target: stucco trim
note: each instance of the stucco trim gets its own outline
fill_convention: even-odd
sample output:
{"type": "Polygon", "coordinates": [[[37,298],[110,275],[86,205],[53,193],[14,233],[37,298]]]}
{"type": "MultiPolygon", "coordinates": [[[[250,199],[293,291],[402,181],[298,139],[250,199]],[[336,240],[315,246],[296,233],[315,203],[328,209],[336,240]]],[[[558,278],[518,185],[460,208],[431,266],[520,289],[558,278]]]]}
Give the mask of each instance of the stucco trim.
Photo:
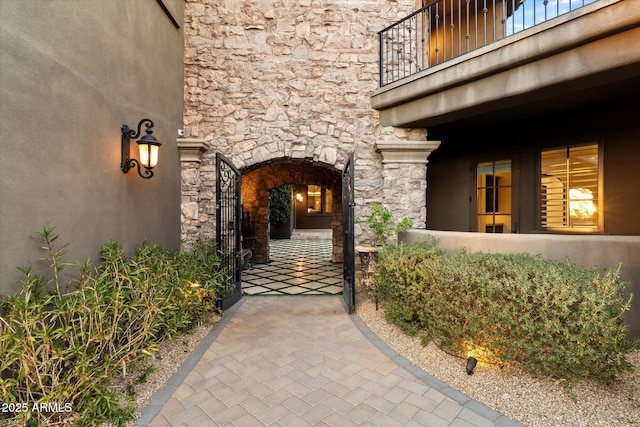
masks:
{"type": "Polygon", "coordinates": [[[427,159],[431,152],[438,148],[441,142],[439,141],[406,141],[400,140],[398,141],[385,141],[376,143],[376,149],[381,155],[383,164],[392,163],[396,163],[427,164],[427,159]]]}
{"type": "Polygon", "coordinates": [[[200,163],[203,152],[204,153],[209,149],[210,145],[208,142],[203,139],[199,138],[178,138],[176,142],[180,155],[180,162],[195,162],[200,163]]]}

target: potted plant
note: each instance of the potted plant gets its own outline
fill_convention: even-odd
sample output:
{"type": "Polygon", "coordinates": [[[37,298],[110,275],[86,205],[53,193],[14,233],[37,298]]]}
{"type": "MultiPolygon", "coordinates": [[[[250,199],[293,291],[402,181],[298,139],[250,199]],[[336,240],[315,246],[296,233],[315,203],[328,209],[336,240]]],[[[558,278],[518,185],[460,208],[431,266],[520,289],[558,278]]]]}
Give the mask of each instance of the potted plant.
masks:
{"type": "Polygon", "coordinates": [[[397,223],[392,213],[388,208],[384,207],[378,203],[374,202],[371,206],[371,214],[363,220],[359,217],[355,219],[356,223],[364,223],[373,230],[373,235],[370,240],[371,245],[367,246],[358,246],[355,248],[358,252],[360,257],[363,281],[364,286],[370,289],[372,288],[373,278],[378,265],[378,251],[380,247],[388,244],[391,237],[405,231],[413,226],[413,221],[408,218],[404,218],[397,223]]]}
{"type": "Polygon", "coordinates": [[[269,193],[269,212],[270,234],[270,238],[275,239],[289,239],[292,233],[291,218],[292,201],[290,184],[272,189],[269,193]]]}

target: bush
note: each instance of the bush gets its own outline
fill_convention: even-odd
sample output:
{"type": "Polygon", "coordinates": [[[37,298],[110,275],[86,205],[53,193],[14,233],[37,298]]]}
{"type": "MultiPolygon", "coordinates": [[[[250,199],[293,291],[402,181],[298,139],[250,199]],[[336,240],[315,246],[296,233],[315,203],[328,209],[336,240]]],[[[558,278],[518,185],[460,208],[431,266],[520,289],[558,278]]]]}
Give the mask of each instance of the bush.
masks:
{"type": "Polygon", "coordinates": [[[51,280],[35,274],[30,266],[22,269],[21,292],[0,300],[0,401],[27,404],[18,412],[0,414],[26,425],[54,425],[70,419],[77,425],[97,424],[107,421],[120,425],[134,417],[133,397],[119,394],[110,389],[109,385],[118,374],[125,373],[128,367],[154,355],[160,340],[195,327],[213,310],[223,288],[224,278],[219,272],[212,242],[205,242],[190,253],[180,253],[143,243],[129,260],[123,256],[123,249],[113,242],[102,247],[103,263],[93,269],[89,262],[78,266],[80,274],[72,281],[63,284],[60,274],[64,267],[64,249],[55,249],[54,244],[58,237],[53,227],[46,227],[39,235],[51,266],[51,280]],[[33,411],[32,406],[42,404],[58,405],[59,412],[33,411]]]}
{"type": "Polygon", "coordinates": [[[269,218],[271,224],[283,224],[290,220],[291,209],[291,204],[292,200],[291,195],[291,185],[284,185],[270,190],[268,194],[269,204],[269,218]]]}
{"type": "MultiPolygon", "coordinates": [[[[390,238],[394,235],[406,231],[413,226],[413,221],[408,218],[404,218],[398,222],[395,219],[391,210],[383,206],[376,202],[371,204],[371,213],[364,220],[368,227],[373,230],[374,234],[370,241],[373,246],[383,246],[388,244],[390,238]]],[[[363,219],[359,217],[355,217],[355,223],[362,223],[363,219]]]]}
{"type": "Polygon", "coordinates": [[[401,326],[409,333],[421,333],[434,340],[445,350],[465,358],[473,355],[480,361],[518,366],[535,375],[562,377],[568,379],[592,378],[602,382],[609,382],[631,367],[624,355],[636,348],[639,342],[627,338],[628,329],[624,322],[624,312],[629,309],[631,297],[624,298],[625,281],[621,280],[618,271],[604,271],[586,270],[571,264],[545,260],[539,256],[477,253],[469,254],[463,251],[449,257],[436,247],[426,245],[386,247],[380,254],[380,268],[374,279],[376,296],[385,308],[387,319],[401,326]]]}

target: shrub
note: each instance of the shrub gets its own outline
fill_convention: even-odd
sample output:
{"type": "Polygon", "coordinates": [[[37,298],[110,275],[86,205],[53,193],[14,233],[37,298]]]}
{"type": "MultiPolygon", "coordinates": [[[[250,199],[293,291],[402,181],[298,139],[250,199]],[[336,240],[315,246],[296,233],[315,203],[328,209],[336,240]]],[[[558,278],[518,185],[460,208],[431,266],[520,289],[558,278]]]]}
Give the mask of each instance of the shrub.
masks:
{"type": "Polygon", "coordinates": [[[271,224],[283,224],[290,220],[291,208],[291,185],[284,185],[270,190],[268,194],[269,204],[269,219],[271,224]]]}
{"type": "MultiPolygon", "coordinates": [[[[413,221],[407,217],[397,222],[392,213],[388,208],[383,206],[376,202],[371,204],[371,213],[364,220],[368,227],[372,229],[374,234],[371,239],[372,246],[383,246],[388,244],[390,238],[394,235],[406,231],[413,226],[413,221]]],[[[362,223],[363,219],[359,217],[355,217],[355,223],[362,223]]]]}
{"type": "Polygon", "coordinates": [[[518,366],[535,375],[550,375],[571,379],[593,378],[602,382],[610,381],[631,367],[624,355],[637,347],[638,342],[627,338],[628,329],[622,317],[630,305],[630,298],[624,298],[625,281],[621,280],[618,271],[585,270],[572,264],[546,260],[539,256],[477,253],[469,254],[463,251],[448,257],[433,246],[418,245],[410,247],[389,247],[380,253],[380,268],[374,280],[376,296],[385,308],[387,319],[401,326],[409,333],[420,332],[435,340],[445,350],[465,358],[472,355],[480,361],[518,366]]]}
{"type": "Polygon", "coordinates": [[[204,243],[190,253],[180,253],[143,243],[131,258],[125,258],[121,247],[112,242],[102,247],[103,262],[93,269],[89,262],[78,266],[80,274],[70,282],[63,283],[60,274],[66,264],[64,260],[65,250],[53,247],[58,237],[53,226],[38,234],[51,266],[51,279],[35,274],[30,266],[22,269],[21,292],[3,298],[0,302],[0,401],[27,404],[20,412],[0,414],[26,425],[55,425],[71,418],[78,425],[98,424],[107,421],[120,425],[134,417],[133,397],[120,395],[108,387],[117,374],[126,373],[127,367],[153,355],[160,340],[180,332],[186,331],[203,321],[206,315],[215,309],[224,281],[217,268],[217,259],[211,242],[204,243]],[[59,413],[32,411],[32,405],[58,404],[59,413]]]}

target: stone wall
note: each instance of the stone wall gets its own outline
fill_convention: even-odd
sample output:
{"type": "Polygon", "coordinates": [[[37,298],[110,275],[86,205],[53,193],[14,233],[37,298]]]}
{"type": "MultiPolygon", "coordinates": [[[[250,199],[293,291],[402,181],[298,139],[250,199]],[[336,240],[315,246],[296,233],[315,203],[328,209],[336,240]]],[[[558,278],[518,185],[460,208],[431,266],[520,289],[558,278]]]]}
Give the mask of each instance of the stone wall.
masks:
{"type": "MultiPolygon", "coordinates": [[[[299,183],[309,182],[315,166],[332,169],[337,174],[343,169],[351,152],[355,150],[356,214],[373,201],[381,201],[384,193],[382,157],[376,149],[376,142],[402,139],[406,132],[378,126],[378,112],[370,108],[370,94],[378,85],[378,31],[413,12],[414,0],[290,0],[286,1],[246,0],[187,0],[185,14],[185,108],[184,125],[187,138],[200,138],[211,146],[202,156],[198,169],[200,207],[196,219],[183,217],[183,238],[194,239],[196,235],[212,235],[215,223],[213,203],[215,192],[215,151],[223,153],[243,172],[257,173],[261,166],[278,160],[311,162],[307,174],[299,183]],[[191,223],[198,227],[197,232],[191,229],[191,223]]],[[[416,210],[411,216],[418,218],[424,214],[424,205],[401,207],[416,210]]],[[[270,188],[266,184],[255,197],[263,197],[270,188]]],[[[418,184],[417,191],[424,193],[424,187],[418,184]]],[[[264,210],[263,202],[255,204],[264,210]]]]}

